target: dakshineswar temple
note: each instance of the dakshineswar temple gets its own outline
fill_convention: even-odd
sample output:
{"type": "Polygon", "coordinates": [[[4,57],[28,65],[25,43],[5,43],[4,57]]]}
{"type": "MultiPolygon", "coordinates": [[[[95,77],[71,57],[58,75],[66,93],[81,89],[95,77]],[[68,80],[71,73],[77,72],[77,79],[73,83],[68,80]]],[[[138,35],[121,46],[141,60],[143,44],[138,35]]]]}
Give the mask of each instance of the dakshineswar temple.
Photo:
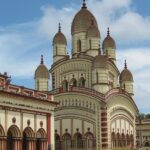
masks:
{"type": "MultiPolygon", "coordinates": [[[[135,103],[134,97],[133,76],[127,66],[127,61],[124,65],[124,69],[120,73],[116,64],[116,45],[115,41],[111,36],[111,34],[108,27],[106,38],[102,41],[98,24],[95,17],[87,8],[85,1],[84,0],[82,6],[73,19],[71,27],[72,43],[72,48],[71,55],[68,55],[67,48],[67,40],[62,30],[60,24],[58,31],[53,39],[53,63],[50,69],[50,73],[52,78],[52,91],[49,92],[54,95],[54,101],[59,102],[59,106],[55,110],[55,150],[108,150],[126,148],[133,148],[136,144],[136,126],[135,124],[138,113],[138,109],[135,103]]],[[[48,76],[42,71],[38,77],[35,71],[35,88],[40,91],[48,90],[48,76]]],[[[48,70],[46,69],[44,65],[42,70],[48,70]]]]}
{"type": "Polygon", "coordinates": [[[144,145],[147,147],[143,150],[149,150],[150,145],[149,120],[136,120],[139,113],[134,98],[134,82],[132,74],[128,68],[126,60],[124,63],[123,70],[120,72],[116,64],[116,45],[115,41],[111,36],[109,28],[107,29],[106,38],[102,40],[98,24],[95,17],[88,9],[84,0],[81,8],[74,17],[71,25],[72,45],[71,55],[68,54],[67,47],[67,40],[61,28],[60,24],[57,32],[53,39],[53,63],[49,71],[44,63],[43,56],[41,56],[41,61],[35,72],[34,78],[35,82],[35,89],[31,89],[21,86],[13,85],[7,73],[0,74],[0,150],[85,150],[123,150],[134,149],[138,145],[144,145]],[[51,76],[52,89],[49,88],[50,74],[51,76]]]}

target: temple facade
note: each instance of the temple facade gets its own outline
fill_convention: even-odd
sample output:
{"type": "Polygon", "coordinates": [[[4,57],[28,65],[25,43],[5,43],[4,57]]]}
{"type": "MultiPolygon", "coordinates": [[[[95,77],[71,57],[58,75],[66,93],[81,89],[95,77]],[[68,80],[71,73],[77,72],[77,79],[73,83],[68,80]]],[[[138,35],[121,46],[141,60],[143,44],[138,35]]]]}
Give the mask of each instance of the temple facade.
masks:
{"type": "MultiPolygon", "coordinates": [[[[126,60],[122,71],[120,72],[116,64],[116,55],[117,49],[115,41],[111,36],[109,29],[108,27],[106,37],[102,41],[99,26],[95,17],[87,8],[85,1],[84,0],[81,8],[74,17],[71,25],[72,47],[71,55],[68,55],[67,48],[67,40],[62,30],[60,24],[58,31],[54,37],[52,44],[53,46],[53,63],[50,69],[50,73],[52,78],[52,90],[49,92],[54,95],[54,101],[59,102],[59,106],[55,110],[55,150],[83,150],[81,149],[90,150],[106,150],[135,148],[136,142],[136,118],[138,114],[138,109],[135,103],[134,96],[134,82],[132,74],[128,68],[126,60]]],[[[36,89],[43,91],[48,88],[47,86],[48,79],[47,75],[42,73],[42,70],[39,77],[35,75],[35,81],[36,89]]]]}
{"type": "Polygon", "coordinates": [[[10,77],[5,73],[3,74],[0,74],[0,150],[48,150],[48,146],[49,147],[53,150],[54,150],[54,108],[58,105],[56,104],[58,103],[53,101],[53,97],[51,94],[43,92],[38,91],[33,89],[29,89],[22,86],[17,86],[10,83],[10,77]]]}

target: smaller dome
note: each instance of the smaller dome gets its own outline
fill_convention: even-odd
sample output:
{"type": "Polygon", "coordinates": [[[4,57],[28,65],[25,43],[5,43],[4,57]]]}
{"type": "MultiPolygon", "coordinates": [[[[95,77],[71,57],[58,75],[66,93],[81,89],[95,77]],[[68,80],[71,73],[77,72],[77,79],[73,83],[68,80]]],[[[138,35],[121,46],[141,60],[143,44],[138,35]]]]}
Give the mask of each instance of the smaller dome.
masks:
{"type": "Polygon", "coordinates": [[[56,44],[60,44],[67,45],[67,41],[65,36],[61,31],[61,27],[59,23],[59,30],[55,35],[53,39],[53,45],[56,44]]]}
{"type": "Polygon", "coordinates": [[[133,77],[131,72],[129,72],[131,71],[127,69],[127,65],[125,60],[125,67],[123,71],[121,73],[119,78],[120,82],[126,81],[130,81],[133,82],[133,77]]]}
{"type": "Polygon", "coordinates": [[[107,68],[107,60],[108,60],[106,56],[104,55],[100,55],[100,54],[96,56],[93,62],[92,67],[95,68],[107,68]]]}
{"type": "Polygon", "coordinates": [[[87,36],[89,37],[93,37],[100,38],[100,33],[97,27],[97,25],[96,27],[93,20],[91,20],[91,26],[89,28],[87,32],[87,36]]]}
{"type": "Polygon", "coordinates": [[[109,29],[108,27],[107,36],[104,40],[103,43],[102,48],[105,49],[109,48],[116,49],[116,45],[114,40],[110,35],[109,29]]]}
{"type": "Polygon", "coordinates": [[[35,79],[39,78],[48,79],[50,78],[49,73],[49,71],[45,65],[44,66],[43,60],[43,56],[41,56],[41,63],[37,68],[35,72],[35,79]]]}

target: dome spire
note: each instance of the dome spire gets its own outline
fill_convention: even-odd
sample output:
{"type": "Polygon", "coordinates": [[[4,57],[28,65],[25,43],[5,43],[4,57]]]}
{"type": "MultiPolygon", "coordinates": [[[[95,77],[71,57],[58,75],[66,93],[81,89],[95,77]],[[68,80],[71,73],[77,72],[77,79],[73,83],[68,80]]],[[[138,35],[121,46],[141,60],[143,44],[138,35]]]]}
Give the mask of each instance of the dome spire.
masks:
{"type": "Polygon", "coordinates": [[[127,69],[127,63],[125,59],[124,69],[127,69]]]}
{"type": "Polygon", "coordinates": [[[86,8],[86,4],[85,0],[83,0],[83,2],[82,9],[86,9],[87,7],[86,8]]]}
{"type": "Polygon", "coordinates": [[[61,32],[61,23],[59,23],[59,26],[58,31],[61,32]]]}
{"type": "Polygon", "coordinates": [[[110,31],[108,26],[107,31],[107,36],[110,36],[110,31]]]}
{"type": "Polygon", "coordinates": [[[43,55],[41,55],[41,64],[44,64],[43,55]]]}

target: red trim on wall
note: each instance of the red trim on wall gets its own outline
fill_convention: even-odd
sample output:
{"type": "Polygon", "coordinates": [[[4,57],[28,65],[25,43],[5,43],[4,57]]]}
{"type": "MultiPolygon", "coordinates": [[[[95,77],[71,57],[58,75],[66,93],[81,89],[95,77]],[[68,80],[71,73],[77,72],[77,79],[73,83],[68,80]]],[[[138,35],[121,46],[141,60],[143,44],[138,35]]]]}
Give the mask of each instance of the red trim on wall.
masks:
{"type": "Polygon", "coordinates": [[[48,145],[51,144],[51,114],[47,114],[47,139],[48,145]]]}

